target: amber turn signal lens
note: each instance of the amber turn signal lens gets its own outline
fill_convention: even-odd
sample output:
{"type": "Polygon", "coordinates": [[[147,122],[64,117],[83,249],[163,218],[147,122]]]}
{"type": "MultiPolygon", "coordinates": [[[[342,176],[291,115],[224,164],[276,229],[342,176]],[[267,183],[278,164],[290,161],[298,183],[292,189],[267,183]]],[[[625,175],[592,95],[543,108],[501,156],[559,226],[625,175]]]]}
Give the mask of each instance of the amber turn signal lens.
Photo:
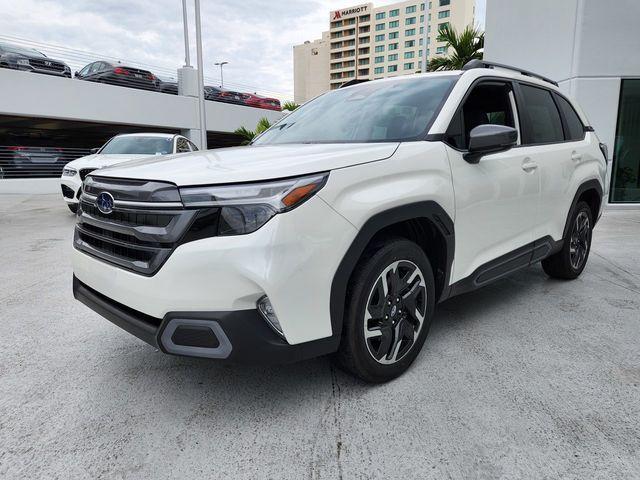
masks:
{"type": "Polygon", "coordinates": [[[294,189],[290,192],[282,199],[282,203],[288,208],[293,207],[314,192],[318,185],[316,182],[311,184],[305,185],[298,187],[294,189]]]}

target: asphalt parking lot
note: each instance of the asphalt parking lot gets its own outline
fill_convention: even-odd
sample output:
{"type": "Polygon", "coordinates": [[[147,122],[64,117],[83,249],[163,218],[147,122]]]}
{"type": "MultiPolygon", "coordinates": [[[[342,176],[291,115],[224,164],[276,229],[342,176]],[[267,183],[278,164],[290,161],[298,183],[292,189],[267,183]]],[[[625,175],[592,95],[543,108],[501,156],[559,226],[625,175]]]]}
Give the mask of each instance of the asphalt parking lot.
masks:
{"type": "Polygon", "coordinates": [[[640,479],[640,211],[609,211],[596,229],[590,261],[582,277],[572,283],[549,280],[538,265],[483,289],[441,304],[425,348],[411,370],[398,380],[382,386],[367,386],[332,368],[327,358],[281,367],[242,367],[162,355],[73,300],[69,259],[74,218],[57,195],[0,195],[0,322],[0,479],[71,478],[265,478],[540,479],[640,479]]]}

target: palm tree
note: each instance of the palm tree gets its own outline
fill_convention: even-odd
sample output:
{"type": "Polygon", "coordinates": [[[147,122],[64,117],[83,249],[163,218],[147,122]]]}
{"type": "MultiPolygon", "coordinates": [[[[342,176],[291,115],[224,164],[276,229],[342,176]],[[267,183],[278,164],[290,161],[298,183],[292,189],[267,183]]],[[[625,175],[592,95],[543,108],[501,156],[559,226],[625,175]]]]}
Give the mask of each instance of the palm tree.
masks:
{"type": "Polygon", "coordinates": [[[282,109],[285,110],[292,111],[296,110],[299,106],[300,105],[295,102],[291,101],[287,101],[282,105],[282,109]]]}
{"type": "Polygon", "coordinates": [[[475,27],[467,26],[461,34],[458,34],[455,29],[448,24],[446,24],[439,30],[437,40],[439,42],[446,42],[447,50],[451,49],[453,51],[447,56],[440,56],[433,59],[428,63],[428,71],[451,70],[459,70],[469,61],[483,58],[484,38],[484,32],[475,27]]]}
{"type": "Polygon", "coordinates": [[[262,133],[271,127],[271,123],[267,118],[263,117],[259,121],[254,131],[249,130],[244,126],[239,128],[234,131],[235,134],[243,138],[241,145],[247,145],[252,142],[254,138],[262,133]]]}

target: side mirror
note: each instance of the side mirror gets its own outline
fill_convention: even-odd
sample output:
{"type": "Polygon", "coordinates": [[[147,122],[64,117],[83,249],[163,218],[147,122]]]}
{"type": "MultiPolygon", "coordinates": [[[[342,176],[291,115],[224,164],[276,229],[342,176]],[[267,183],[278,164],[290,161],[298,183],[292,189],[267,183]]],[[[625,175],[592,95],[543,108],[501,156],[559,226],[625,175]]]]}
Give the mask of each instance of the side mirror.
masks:
{"type": "Polygon", "coordinates": [[[484,155],[510,150],[517,142],[518,134],[515,128],[499,125],[489,124],[478,126],[471,130],[468,151],[464,156],[464,159],[471,164],[477,164],[484,155]]]}
{"type": "Polygon", "coordinates": [[[99,153],[97,152],[101,149],[99,148],[94,148],[90,149],[90,154],[94,154],[99,153]]]}
{"type": "Polygon", "coordinates": [[[80,77],[80,75],[78,71],[75,71],[74,76],[76,78],[80,77]]]}

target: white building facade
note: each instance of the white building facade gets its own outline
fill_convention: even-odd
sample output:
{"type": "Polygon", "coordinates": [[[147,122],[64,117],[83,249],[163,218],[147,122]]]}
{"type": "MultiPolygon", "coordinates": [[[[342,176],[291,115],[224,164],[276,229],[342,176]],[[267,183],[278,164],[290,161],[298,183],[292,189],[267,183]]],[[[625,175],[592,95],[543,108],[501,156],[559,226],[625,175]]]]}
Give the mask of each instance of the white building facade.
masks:
{"type": "Polygon", "coordinates": [[[558,81],[562,90],[568,95],[576,99],[585,112],[601,140],[608,145],[610,165],[610,203],[640,203],[640,29],[640,0],[619,0],[606,2],[595,0],[537,0],[533,2],[506,0],[487,0],[485,59],[534,71],[558,81]]]}
{"type": "MultiPolygon", "coordinates": [[[[324,90],[339,88],[343,83],[356,79],[369,80],[421,72],[425,40],[428,60],[447,53],[446,44],[437,41],[439,27],[448,23],[458,31],[474,24],[475,0],[434,0],[426,2],[408,0],[374,8],[372,3],[355,5],[330,12],[328,38],[324,33],[322,41],[310,42],[316,48],[326,48],[327,63],[326,70],[316,69],[316,75],[327,75],[324,90]]],[[[302,73],[307,69],[296,55],[297,49],[307,44],[294,47],[295,96],[298,101],[305,101],[312,97],[305,97],[302,92],[309,91],[308,84],[312,82],[320,83],[314,76],[304,77],[302,73]]]]}

